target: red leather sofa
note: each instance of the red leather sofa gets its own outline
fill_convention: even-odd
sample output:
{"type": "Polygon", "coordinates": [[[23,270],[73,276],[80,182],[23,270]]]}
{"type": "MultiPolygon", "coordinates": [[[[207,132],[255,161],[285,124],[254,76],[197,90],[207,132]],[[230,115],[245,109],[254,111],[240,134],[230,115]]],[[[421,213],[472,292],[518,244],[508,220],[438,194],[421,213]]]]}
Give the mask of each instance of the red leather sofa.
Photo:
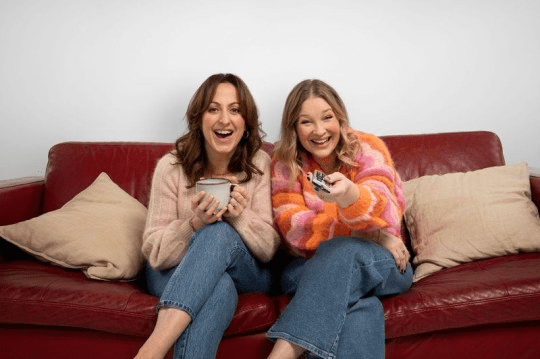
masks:
{"type": "MultiPolygon", "coordinates": [[[[400,295],[382,299],[386,320],[387,358],[540,358],[540,253],[528,253],[482,260],[439,271],[415,283],[410,290],[400,295]]],[[[5,241],[0,239],[0,358],[70,358],[132,358],[152,330],[156,319],[155,306],[158,300],[145,291],[143,278],[133,282],[107,282],[88,279],[81,271],[62,268],[36,260],[5,241]]],[[[157,159],[171,148],[171,144],[155,143],[92,143],[70,142],[56,145],[51,148],[45,177],[0,181],[0,226],[29,219],[60,207],[85,188],[103,171],[127,192],[144,204],[148,203],[150,182],[157,159]]],[[[391,152],[403,181],[425,175],[467,171],[505,164],[500,139],[493,132],[473,132],[388,136],[383,137],[391,152]]],[[[237,312],[220,346],[217,358],[265,358],[272,346],[264,335],[288,301],[287,297],[254,293],[240,296],[237,312]]],[[[540,207],[540,178],[531,176],[532,196],[536,206],[540,207]]]]}

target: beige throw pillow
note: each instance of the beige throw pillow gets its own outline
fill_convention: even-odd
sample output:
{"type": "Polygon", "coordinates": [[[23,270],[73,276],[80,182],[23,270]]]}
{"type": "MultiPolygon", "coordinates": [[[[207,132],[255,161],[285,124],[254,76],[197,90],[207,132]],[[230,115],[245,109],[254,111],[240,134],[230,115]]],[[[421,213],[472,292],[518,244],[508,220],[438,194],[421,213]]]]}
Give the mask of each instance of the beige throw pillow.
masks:
{"type": "Polygon", "coordinates": [[[414,282],[443,268],[449,268],[465,262],[516,253],[540,251],[540,222],[538,210],[531,200],[529,173],[526,163],[518,165],[493,167],[465,173],[454,173],[436,176],[425,176],[403,183],[407,206],[404,217],[411,235],[412,246],[416,256],[413,262],[416,266],[414,282]]]}
{"type": "Polygon", "coordinates": [[[146,207],[115,184],[106,173],[101,173],[92,184],[59,209],[29,220],[6,226],[0,226],[0,236],[40,259],[65,267],[82,269],[88,277],[103,280],[131,279],[137,275],[142,266],[141,242],[146,218],[146,207]]]}

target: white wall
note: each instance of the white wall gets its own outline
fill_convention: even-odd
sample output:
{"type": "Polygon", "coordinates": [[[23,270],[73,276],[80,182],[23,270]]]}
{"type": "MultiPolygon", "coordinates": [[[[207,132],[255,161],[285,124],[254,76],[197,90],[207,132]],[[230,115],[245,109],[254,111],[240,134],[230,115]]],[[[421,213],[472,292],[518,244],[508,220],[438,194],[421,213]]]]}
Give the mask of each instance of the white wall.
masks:
{"type": "Polygon", "coordinates": [[[256,98],[268,140],[276,141],[284,99],[294,84],[306,78],[321,78],[335,87],[346,102],[353,127],[379,135],[474,130],[492,130],[502,138],[507,163],[526,161],[533,167],[540,167],[540,0],[534,0],[376,0],[230,1],[126,0],[0,0],[0,179],[44,174],[48,149],[57,142],[75,140],[174,141],[184,129],[183,117],[189,97],[206,77],[217,72],[234,72],[245,80],[256,98]]]}

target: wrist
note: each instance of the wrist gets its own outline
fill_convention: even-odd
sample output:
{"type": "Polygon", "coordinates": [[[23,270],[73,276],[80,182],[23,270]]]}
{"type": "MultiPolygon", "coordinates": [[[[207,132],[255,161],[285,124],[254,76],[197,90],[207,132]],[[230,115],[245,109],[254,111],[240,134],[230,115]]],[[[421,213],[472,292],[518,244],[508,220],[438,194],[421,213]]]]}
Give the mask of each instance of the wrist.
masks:
{"type": "Polygon", "coordinates": [[[198,217],[192,217],[189,221],[189,223],[193,231],[194,232],[195,232],[199,229],[202,228],[202,224],[198,217]]]}
{"type": "Polygon", "coordinates": [[[340,208],[344,209],[352,205],[358,201],[360,192],[357,186],[355,184],[353,185],[348,187],[347,191],[342,195],[340,199],[337,203],[340,208]]]}

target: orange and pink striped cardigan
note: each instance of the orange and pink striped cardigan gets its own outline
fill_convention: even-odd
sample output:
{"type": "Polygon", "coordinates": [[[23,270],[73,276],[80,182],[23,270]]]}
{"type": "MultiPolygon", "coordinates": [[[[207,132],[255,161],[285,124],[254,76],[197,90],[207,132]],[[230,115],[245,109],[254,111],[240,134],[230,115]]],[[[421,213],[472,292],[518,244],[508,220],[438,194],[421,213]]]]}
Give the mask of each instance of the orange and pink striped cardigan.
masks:
{"type": "Polygon", "coordinates": [[[389,151],[381,139],[373,135],[361,132],[353,132],[360,138],[361,148],[355,159],[357,166],[349,169],[343,164],[339,170],[358,186],[360,195],[357,202],[342,210],[336,203],[325,203],[318,197],[304,174],[322,168],[310,157],[305,157],[303,171],[294,182],[289,181],[290,168],[275,159],[272,163],[272,200],[274,220],[285,245],[294,255],[310,257],[322,242],[338,236],[349,236],[370,237],[382,230],[401,239],[401,222],[405,204],[400,177],[394,167],[389,151]]]}

